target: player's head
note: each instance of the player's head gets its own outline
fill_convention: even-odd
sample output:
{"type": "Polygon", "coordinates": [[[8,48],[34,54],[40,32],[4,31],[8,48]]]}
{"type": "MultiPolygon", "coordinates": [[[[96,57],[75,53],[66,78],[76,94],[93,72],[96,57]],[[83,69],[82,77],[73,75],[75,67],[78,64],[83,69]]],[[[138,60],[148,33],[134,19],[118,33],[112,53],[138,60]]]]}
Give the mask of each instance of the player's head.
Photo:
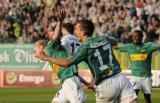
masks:
{"type": "Polygon", "coordinates": [[[48,42],[47,40],[38,40],[35,44],[34,49],[34,53],[36,57],[40,52],[45,51],[45,48],[48,42]]]}
{"type": "Polygon", "coordinates": [[[74,28],[73,24],[69,23],[64,23],[66,24],[63,24],[62,32],[64,35],[67,34],[73,34],[74,30],[74,28]]]}
{"type": "Polygon", "coordinates": [[[137,30],[135,31],[134,32],[134,33],[132,37],[134,45],[135,44],[141,44],[142,43],[143,35],[142,31],[141,30],[137,30]]]}
{"type": "Polygon", "coordinates": [[[75,27],[75,32],[76,36],[80,39],[84,37],[82,36],[92,37],[94,30],[94,25],[92,21],[88,20],[82,20],[78,22],[75,27]]]}

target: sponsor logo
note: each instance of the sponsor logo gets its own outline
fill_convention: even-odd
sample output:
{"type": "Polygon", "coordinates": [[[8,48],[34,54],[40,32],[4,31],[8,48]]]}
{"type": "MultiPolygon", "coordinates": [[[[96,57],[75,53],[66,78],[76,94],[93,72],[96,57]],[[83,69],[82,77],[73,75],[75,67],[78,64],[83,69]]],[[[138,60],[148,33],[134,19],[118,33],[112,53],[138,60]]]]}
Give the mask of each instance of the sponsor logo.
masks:
{"type": "Polygon", "coordinates": [[[45,78],[44,76],[30,76],[22,74],[20,74],[19,77],[19,82],[32,82],[36,84],[40,84],[40,83],[44,82],[45,78]]]}
{"type": "Polygon", "coordinates": [[[10,72],[6,74],[6,80],[7,84],[13,84],[17,81],[17,77],[15,73],[14,72],[10,72]]]}
{"type": "Polygon", "coordinates": [[[130,56],[131,60],[139,61],[140,60],[146,60],[147,56],[147,54],[131,54],[130,56]]]}

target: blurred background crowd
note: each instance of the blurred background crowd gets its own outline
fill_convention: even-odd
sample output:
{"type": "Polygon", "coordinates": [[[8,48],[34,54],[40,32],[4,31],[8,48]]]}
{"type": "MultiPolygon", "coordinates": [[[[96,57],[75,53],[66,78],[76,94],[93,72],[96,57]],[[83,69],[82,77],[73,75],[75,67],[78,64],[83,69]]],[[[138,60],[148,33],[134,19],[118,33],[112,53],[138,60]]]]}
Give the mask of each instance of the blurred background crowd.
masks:
{"type": "Polygon", "coordinates": [[[75,24],[78,21],[85,18],[93,21],[95,25],[96,29],[94,35],[95,36],[110,36],[116,39],[122,43],[131,43],[131,34],[136,30],[142,30],[144,35],[143,42],[154,42],[160,44],[160,0],[58,0],[58,2],[55,0],[0,0],[0,43],[33,43],[42,38],[48,39],[53,32],[53,30],[56,24],[56,19],[54,16],[53,10],[57,5],[61,4],[61,7],[65,9],[67,13],[67,16],[65,20],[66,24],[68,22],[75,24]]]}

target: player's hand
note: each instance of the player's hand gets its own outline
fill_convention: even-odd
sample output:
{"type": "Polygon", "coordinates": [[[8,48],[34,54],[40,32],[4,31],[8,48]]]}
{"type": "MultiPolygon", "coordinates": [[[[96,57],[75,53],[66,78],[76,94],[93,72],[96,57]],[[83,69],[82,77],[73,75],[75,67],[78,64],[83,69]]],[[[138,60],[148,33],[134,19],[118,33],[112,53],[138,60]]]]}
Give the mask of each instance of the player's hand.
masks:
{"type": "Polygon", "coordinates": [[[47,61],[47,57],[48,57],[44,51],[42,51],[38,53],[34,56],[44,61],[47,61]]]}
{"type": "Polygon", "coordinates": [[[54,9],[56,10],[53,10],[53,12],[59,22],[63,22],[66,16],[66,13],[64,9],[59,6],[54,9]]]}

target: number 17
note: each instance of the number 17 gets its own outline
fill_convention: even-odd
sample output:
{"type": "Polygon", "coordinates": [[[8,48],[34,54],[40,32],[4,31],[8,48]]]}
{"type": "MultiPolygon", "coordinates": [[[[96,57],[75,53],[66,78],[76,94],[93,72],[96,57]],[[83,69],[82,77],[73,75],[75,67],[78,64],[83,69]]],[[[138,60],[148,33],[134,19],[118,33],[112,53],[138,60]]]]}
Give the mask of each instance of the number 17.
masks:
{"type": "MultiPolygon", "coordinates": [[[[105,61],[101,55],[100,51],[98,50],[100,49],[96,49],[94,55],[94,57],[98,57],[98,60],[100,65],[99,69],[102,71],[108,68],[109,68],[107,64],[104,64],[104,60],[105,61]]],[[[101,48],[103,48],[103,51],[107,51],[102,53],[107,53],[108,50],[109,52],[108,51],[109,59],[109,63],[108,64],[112,65],[112,59],[113,61],[112,53],[111,46],[111,45],[109,44],[105,45],[101,48]]]]}

